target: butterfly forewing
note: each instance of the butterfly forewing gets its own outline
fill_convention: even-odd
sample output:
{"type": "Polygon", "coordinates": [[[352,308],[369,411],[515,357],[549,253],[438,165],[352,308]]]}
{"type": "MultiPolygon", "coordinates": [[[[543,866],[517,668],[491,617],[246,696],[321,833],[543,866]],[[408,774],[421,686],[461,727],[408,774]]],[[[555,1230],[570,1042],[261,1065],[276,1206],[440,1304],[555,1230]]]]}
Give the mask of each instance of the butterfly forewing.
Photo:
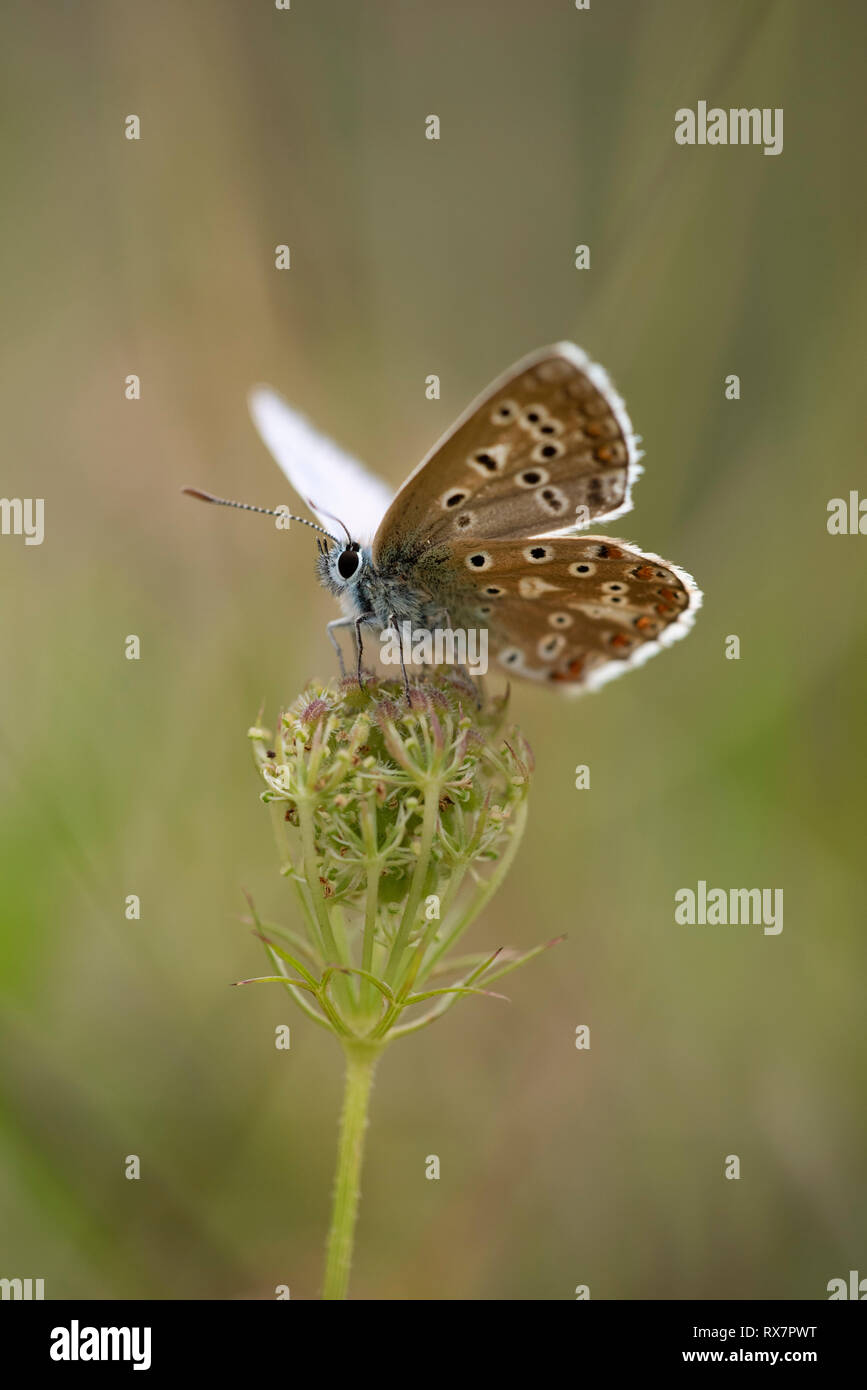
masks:
{"type": "Polygon", "coordinates": [[[259,433],[298,495],[315,514],[326,529],[330,531],[337,516],[352,528],[353,539],[370,541],[392,500],[393,490],[332,440],[323,435],[269,387],[258,386],[249,395],[250,412],[259,433]]]}
{"type": "Polygon", "coordinates": [[[374,562],[386,561],[396,548],[420,547],[465,537],[479,539],[574,533],[593,520],[610,519],[630,509],[630,486],[638,471],[636,443],[625,408],[604,372],[572,344],[563,343],[531,355],[502,376],[465,413],[405,483],[383,519],[374,541],[374,562]]]}
{"type": "Polygon", "coordinates": [[[491,664],[517,675],[575,688],[595,686],[643,660],[687,632],[701,597],[689,575],[655,556],[643,554],[625,542],[607,536],[541,538],[518,541],[458,541],[449,546],[452,570],[461,574],[460,594],[453,598],[449,612],[453,624],[488,629],[491,664]]]}

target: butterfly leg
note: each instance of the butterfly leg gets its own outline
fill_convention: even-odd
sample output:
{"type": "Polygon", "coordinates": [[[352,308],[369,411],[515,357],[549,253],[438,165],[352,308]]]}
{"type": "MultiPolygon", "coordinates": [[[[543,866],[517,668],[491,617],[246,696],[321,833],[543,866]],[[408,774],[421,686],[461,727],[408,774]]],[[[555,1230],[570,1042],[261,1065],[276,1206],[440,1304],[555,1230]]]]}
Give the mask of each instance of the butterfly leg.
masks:
{"type": "Polygon", "coordinates": [[[369,619],[375,615],[370,613],[364,614],[354,620],[356,645],[357,651],[357,677],[360,689],[364,684],[362,670],[362,657],[363,647],[361,633],[361,626],[369,619]]]}
{"type": "Polygon", "coordinates": [[[403,654],[403,643],[402,634],[395,614],[391,614],[388,619],[389,625],[397,633],[400,653],[400,662],[404,685],[404,689],[408,705],[411,703],[410,687],[403,654]]]}
{"type": "Polygon", "coordinates": [[[346,673],[344,660],[342,650],[338,641],[334,633],[334,629],[350,626],[354,620],[350,618],[339,618],[328,623],[326,628],[329,638],[337,653],[340,669],[341,677],[345,677],[346,673]]]}

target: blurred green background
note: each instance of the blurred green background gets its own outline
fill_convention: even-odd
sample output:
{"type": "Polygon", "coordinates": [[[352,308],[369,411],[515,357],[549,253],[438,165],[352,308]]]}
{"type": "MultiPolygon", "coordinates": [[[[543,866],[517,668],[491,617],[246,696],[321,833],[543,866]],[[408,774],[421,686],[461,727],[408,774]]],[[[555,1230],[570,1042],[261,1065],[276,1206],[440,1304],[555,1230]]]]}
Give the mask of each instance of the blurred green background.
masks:
{"type": "Polygon", "coordinates": [[[474,998],[386,1055],[375,1092],[352,1293],[379,1299],[567,1299],[585,1282],[594,1298],[824,1298],[828,1279],[866,1268],[864,1091],[864,538],[828,536],[826,503],[863,483],[862,175],[864,7],[712,0],[571,4],[295,0],[289,13],[258,3],[108,0],[10,10],[0,58],[6,105],[2,493],[46,498],[45,544],[2,537],[2,1023],[0,1027],[0,1276],[44,1277],[47,1297],[272,1298],[276,1284],[316,1297],[334,1161],[341,1054],[277,989],[230,991],[229,982],[262,969],[259,948],[239,921],[246,886],[268,917],[291,916],[245,734],[263,700],[268,715],[335,664],[323,627],[336,612],[313,578],[313,540],[255,518],[204,510],[179,495],[188,483],[270,506],[291,497],[245,413],[248,386],[263,379],[397,485],[472,396],[516,357],[557,338],[573,338],[614,374],[647,452],[634,513],[611,530],[693,571],[707,596],[693,635],[643,669],[579,702],[516,686],[512,706],[538,758],[529,831],[508,885],[466,947],[526,946],[563,931],[568,941],[509,979],[510,1005],[474,998]],[[785,108],[785,149],[676,147],[674,110],[698,102],[785,108]],[[676,926],[674,892],[697,884],[785,889],[785,929],[676,926]],[[274,1050],[276,1024],[292,1024],[291,1052],[274,1050]],[[591,270],[573,269],[576,243],[591,245],[591,270]],[[292,270],[274,269],[276,244],[291,245],[292,270]],[[741,1181],[723,1179],[725,1155],[740,1155],[741,1181]],[[124,1179],[126,1154],[141,1156],[142,1180],[124,1179]],[[127,374],[141,376],[141,401],[123,399],[127,374]],[[124,919],[128,893],[141,895],[142,920],[124,919]],[[441,375],[442,400],[425,400],[427,374],[441,375]],[[574,790],[576,764],[590,765],[591,790],[574,790]],[[727,374],[741,376],[741,400],[723,398],[727,374]],[[141,636],[141,661],[123,658],[129,633],[141,636]],[[424,1179],[429,1153],[441,1156],[442,1180],[424,1179]],[[141,141],[123,138],[129,113],[141,117],[141,141]],[[429,113],[443,123],[438,144],[423,138],[429,113]],[[591,1026],[591,1051],[574,1048],[579,1023],[591,1026]],[[741,660],[724,659],[727,635],[740,636],[741,660]]]}

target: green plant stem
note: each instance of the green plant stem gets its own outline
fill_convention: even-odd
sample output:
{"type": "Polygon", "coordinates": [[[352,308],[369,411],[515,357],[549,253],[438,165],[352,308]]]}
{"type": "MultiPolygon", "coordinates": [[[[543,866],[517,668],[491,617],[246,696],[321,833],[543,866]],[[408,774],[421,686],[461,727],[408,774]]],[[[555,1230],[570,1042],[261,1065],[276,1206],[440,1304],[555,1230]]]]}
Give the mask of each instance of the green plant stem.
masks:
{"type": "Polygon", "coordinates": [[[360,1195],[360,1180],[369,1103],[375,1067],[382,1048],[345,1044],[346,1074],[343,1109],[340,1122],[337,1164],[331,1223],[327,1244],[326,1265],[322,1296],[324,1300],[341,1300],[346,1299],[360,1195]]]}

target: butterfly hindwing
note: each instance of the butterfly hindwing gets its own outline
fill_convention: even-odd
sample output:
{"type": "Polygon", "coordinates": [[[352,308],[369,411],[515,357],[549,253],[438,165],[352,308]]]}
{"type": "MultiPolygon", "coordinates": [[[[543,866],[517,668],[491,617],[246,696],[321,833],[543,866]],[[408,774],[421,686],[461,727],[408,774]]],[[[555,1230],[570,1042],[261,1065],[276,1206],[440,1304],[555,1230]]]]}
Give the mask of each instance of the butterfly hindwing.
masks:
{"type": "Polygon", "coordinates": [[[490,664],[514,674],[575,689],[593,687],[649,657],[687,632],[702,598],[690,576],[658,557],[642,553],[627,543],[608,536],[525,538],[520,541],[459,541],[450,546],[450,569],[461,574],[460,592],[452,599],[449,615],[455,625],[488,629],[490,664]]]}
{"type": "Polygon", "coordinates": [[[575,533],[591,521],[616,517],[631,508],[630,488],[639,471],[636,441],[624,406],[604,372],[572,344],[563,343],[542,350],[516,364],[475,401],[403,485],[381,523],[374,542],[374,562],[388,556],[398,537],[403,545],[425,546],[466,536],[476,539],[575,533]]]}

